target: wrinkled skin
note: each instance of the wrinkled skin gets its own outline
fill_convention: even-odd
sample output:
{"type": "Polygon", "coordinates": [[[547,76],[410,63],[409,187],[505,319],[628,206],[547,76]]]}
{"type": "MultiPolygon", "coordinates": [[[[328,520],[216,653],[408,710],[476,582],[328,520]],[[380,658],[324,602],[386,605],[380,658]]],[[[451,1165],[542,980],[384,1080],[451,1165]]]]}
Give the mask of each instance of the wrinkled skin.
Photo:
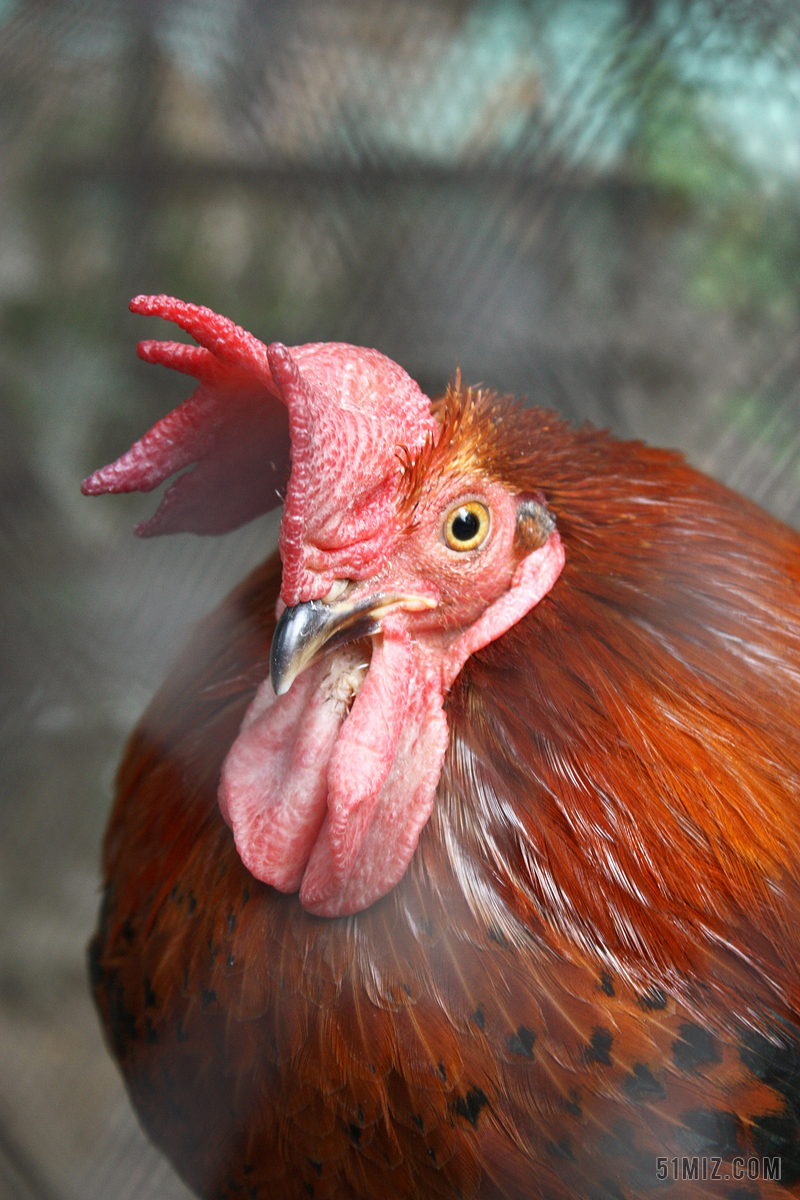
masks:
{"type": "MultiPolygon", "coordinates": [[[[104,853],[104,906],[91,954],[93,992],[141,1121],[199,1195],[208,1198],[415,1200],[651,1197],[776,1197],[800,1193],[800,735],[795,713],[800,671],[800,541],[795,533],[670,455],[454,388],[429,439],[424,404],[405,455],[379,462],[371,419],[364,466],[382,477],[351,497],[334,545],[323,507],[304,512],[305,483],[288,492],[283,561],[264,565],[205,623],[133,736],[123,764],[104,853]],[[372,589],[383,599],[369,610],[380,628],[317,649],[276,700],[267,682],[277,617],[319,601],[326,613],[372,589]],[[232,783],[257,776],[256,812],[266,783],[287,834],[265,839],[265,852],[284,873],[276,887],[253,876],[236,845],[232,783]],[[398,863],[397,848],[411,853],[393,886],[361,912],[324,918],[307,911],[320,895],[344,897],[361,864],[398,863]],[[441,548],[449,511],[473,497],[491,509],[493,538],[454,558],[441,548]],[[374,785],[384,769],[408,839],[389,838],[374,785]],[[433,762],[429,811],[417,805],[420,780],[433,762]],[[319,844],[332,858],[302,893],[319,844]],[[305,804],[324,824],[291,819],[305,804]],[[380,732],[358,711],[381,712],[380,732]],[[347,546],[353,521],[367,538],[347,546]]],[[[265,347],[219,317],[168,302],[204,345],[190,366],[207,380],[163,428],[190,428],[206,481],[251,462],[214,424],[232,405],[257,442],[261,407],[298,382],[282,348],[265,347]]],[[[95,488],[135,486],[171,469],[176,446],[154,432],[95,488]]],[[[196,501],[201,482],[182,486],[158,521],[205,521],[196,501]]],[[[313,448],[315,433],[291,418],[291,443],[313,448]]],[[[160,351],[159,361],[184,362],[185,350],[160,351]]],[[[420,398],[398,375],[412,409],[420,398]]]]}

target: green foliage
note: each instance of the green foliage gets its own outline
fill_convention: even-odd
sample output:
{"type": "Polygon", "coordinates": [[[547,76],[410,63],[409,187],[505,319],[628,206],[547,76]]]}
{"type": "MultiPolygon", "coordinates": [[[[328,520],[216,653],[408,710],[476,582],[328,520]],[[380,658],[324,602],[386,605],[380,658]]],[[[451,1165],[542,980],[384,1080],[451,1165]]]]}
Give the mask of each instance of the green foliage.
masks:
{"type": "Polygon", "coordinates": [[[795,183],[761,176],[745,159],[732,134],[714,114],[713,94],[710,88],[684,83],[664,58],[646,74],[646,84],[636,98],[637,123],[627,157],[632,175],[680,205],[687,252],[687,282],[694,301],[710,309],[728,309],[743,317],[758,316],[783,322],[795,320],[800,310],[797,282],[800,271],[800,207],[795,183]]]}

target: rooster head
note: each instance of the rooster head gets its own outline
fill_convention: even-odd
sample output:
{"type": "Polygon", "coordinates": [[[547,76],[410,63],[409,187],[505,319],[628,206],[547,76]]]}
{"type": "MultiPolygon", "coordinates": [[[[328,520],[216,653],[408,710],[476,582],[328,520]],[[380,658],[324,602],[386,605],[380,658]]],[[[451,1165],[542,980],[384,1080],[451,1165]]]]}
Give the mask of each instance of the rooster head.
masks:
{"type": "Polygon", "coordinates": [[[122,457],[84,481],[85,494],[152,489],[173,473],[193,464],[167,491],[155,516],[136,530],[142,535],[182,531],[221,533],[285,501],[279,542],[284,569],[269,677],[259,688],[223,765],[218,799],[243,861],[254,876],[284,892],[298,892],[305,909],[322,916],[341,916],[363,909],[390,890],[404,874],[431,811],[448,741],[444,697],[469,656],[506,632],[551,590],[564,564],[562,545],[542,494],[514,492],[497,461],[496,436],[509,407],[457,382],[433,405],[402,369],[377,351],[340,344],[266,345],[210,310],[160,296],[134,299],[132,310],[172,319],[200,343],[142,342],[139,355],[197,377],[198,387],[190,398],[156,425],[122,457]]]}

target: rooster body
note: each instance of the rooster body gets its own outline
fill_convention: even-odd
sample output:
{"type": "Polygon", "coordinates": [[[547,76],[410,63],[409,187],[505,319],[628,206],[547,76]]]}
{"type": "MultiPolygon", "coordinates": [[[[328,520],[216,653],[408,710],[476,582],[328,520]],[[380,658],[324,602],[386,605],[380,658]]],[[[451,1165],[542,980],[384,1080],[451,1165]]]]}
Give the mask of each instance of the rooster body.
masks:
{"type": "MultiPolygon", "coordinates": [[[[616,1199],[660,1194],[748,1198],[800,1194],[800,745],[795,708],[800,672],[800,541],[794,532],[669,454],[456,387],[421,420],[396,472],[403,520],[389,556],[370,560],[363,516],[358,563],[342,575],[356,599],[382,579],[382,632],[356,624],[349,641],[329,641],[277,698],[264,685],[287,610],[338,603],[325,556],[346,553],[330,534],[309,537],[308,507],[296,521],[304,429],[289,402],[289,430],[269,436],[293,452],[279,559],[270,559],[207,620],[133,736],[124,759],[104,853],[105,902],[90,958],[96,1003],[141,1121],[199,1195],[209,1198],[616,1199]],[[270,731],[283,712],[307,722],[318,690],[367,668],[393,695],[389,648],[395,645],[423,698],[401,730],[371,817],[342,801],[344,852],[334,837],[339,813],[329,793],[291,877],[276,876],[296,850],[276,832],[260,842],[238,810],[241,765],[255,741],[281,785],[259,783],[282,821],[293,780],[270,731]],[[495,543],[502,536],[504,496],[515,501],[502,594],[472,575],[462,619],[450,573],[432,589],[438,562],[468,562],[441,549],[427,578],[412,559],[413,588],[398,592],[397,573],[456,469],[455,532],[470,533],[471,504],[491,506],[495,543]],[[397,848],[394,771],[431,813],[397,848]],[[494,636],[465,635],[531,585],[537,597],[494,636]]],[[[142,353],[201,375],[200,404],[235,395],[251,431],[262,429],[257,386],[226,348],[248,337],[207,313],[158,298],[149,309],[179,319],[206,347],[142,353]]],[[[136,447],[129,457],[87,491],[155,485],[136,447]]],[[[168,523],[198,513],[197,480],[161,504],[168,523]]],[[[368,683],[336,697],[339,746],[368,683]]],[[[230,489],[230,521],[250,515],[251,488],[230,489]]],[[[289,367],[270,347],[268,382],[289,367]]],[[[229,520],[222,505],[209,519],[217,530],[229,520]]],[[[295,740],[291,770],[307,769],[295,740]]],[[[255,434],[245,448],[257,463],[255,434]]]]}

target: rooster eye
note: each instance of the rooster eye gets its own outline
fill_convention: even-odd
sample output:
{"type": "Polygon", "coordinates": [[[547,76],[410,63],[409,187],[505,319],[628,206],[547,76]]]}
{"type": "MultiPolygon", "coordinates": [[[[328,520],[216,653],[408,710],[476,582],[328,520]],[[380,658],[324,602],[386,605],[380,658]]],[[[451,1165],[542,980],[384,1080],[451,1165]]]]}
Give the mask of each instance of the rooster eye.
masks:
{"type": "Polygon", "coordinates": [[[451,510],[446,517],[444,528],[445,541],[450,548],[459,551],[473,550],[482,544],[488,535],[490,524],[489,511],[484,505],[476,501],[469,501],[451,510]]]}

